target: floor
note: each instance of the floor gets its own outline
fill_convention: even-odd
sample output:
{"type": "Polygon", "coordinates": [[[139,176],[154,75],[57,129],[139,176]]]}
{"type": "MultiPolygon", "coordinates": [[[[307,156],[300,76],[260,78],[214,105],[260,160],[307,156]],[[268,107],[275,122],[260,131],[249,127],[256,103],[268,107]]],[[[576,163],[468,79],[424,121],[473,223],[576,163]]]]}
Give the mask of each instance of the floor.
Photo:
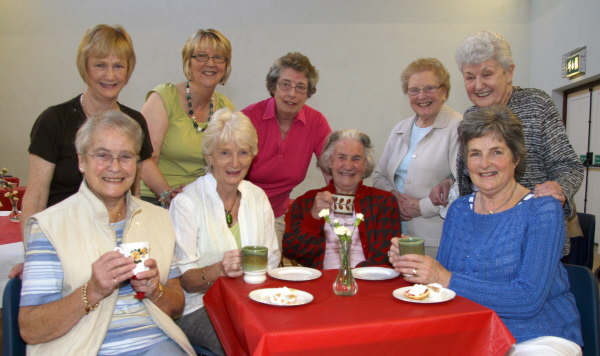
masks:
{"type": "MultiPolygon", "coordinates": [[[[592,270],[596,271],[600,265],[600,257],[598,251],[598,246],[596,246],[594,256],[594,269],[592,270]]],[[[0,356],[2,355],[2,325],[0,322],[0,356]]],[[[1,319],[2,312],[0,308],[0,317],[1,319]]],[[[599,282],[599,288],[600,286],[600,280],[599,282]]]]}

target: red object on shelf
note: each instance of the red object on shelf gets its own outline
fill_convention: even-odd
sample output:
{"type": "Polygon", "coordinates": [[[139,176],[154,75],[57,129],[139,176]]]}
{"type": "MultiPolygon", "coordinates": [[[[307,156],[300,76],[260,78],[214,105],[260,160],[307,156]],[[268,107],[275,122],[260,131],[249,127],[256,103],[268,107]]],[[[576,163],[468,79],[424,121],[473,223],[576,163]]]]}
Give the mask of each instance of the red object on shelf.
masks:
{"type": "Polygon", "coordinates": [[[246,284],[242,278],[220,277],[204,297],[204,304],[222,343],[227,355],[306,355],[315,354],[332,356],[337,355],[409,355],[413,356],[442,354],[449,355],[505,355],[515,340],[494,311],[459,296],[447,302],[434,304],[414,304],[395,299],[392,294],[393,290],[410,284],[400,278],[382,281],[369,281],[359,280],[358,294],[350,297],[336,296],[331,287],[338,270],[325,270],[319,279],[303,282],[280,281],[268,277],[267,282],[257,285],[246,284]],[[275,288],[284,286],[310,292],[315,300],[305,305],[288,307],[267,305],[251,300],[247,295],[253,290],[261,288],[275,288]]]}
{"type": "MultiPolygon", "coordinates": [[[[10,211],[12,206],[8,198],[4,196],[9,190],[5,188],[6,189],[0,189],[0,202],[2,205],[0,208],[1,211],[10,211]]],[[[22,202],[24,193],[26,189],[27,188],[23,186],[21,187],[16,187],[12,190],[17,190],[18,194],[19,200],[17,205],[19,210],[21,210],[22,202]]]]}

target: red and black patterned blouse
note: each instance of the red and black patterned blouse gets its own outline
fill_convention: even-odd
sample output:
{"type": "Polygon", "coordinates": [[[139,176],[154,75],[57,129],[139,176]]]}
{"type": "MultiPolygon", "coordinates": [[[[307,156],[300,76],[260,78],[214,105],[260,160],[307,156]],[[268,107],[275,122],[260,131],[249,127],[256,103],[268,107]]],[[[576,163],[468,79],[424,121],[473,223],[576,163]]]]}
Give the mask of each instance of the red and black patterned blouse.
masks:
{"type": "MultiPolygon", "coordinates": [[[[357,267],[373,265],[385,265],[389,264],[387,256],[391,238],[401,234],[400,214],[396,199],[390,192],[363,185],[362,181],[357,188],[355,199],[355,212],[364,214],[365,220],[359,226],[359,231],[361,243],[366,260],[358,264],[357,267]]],[[[304,266],[322,269],[325,252],[326,237],[324,231],[324,219],[314,219],[310,213],[316,193],[323,191],[328,191],[334,194],[336,190],[332,182],[328,186],[315,190],[311,190],[296,199],[286,213],[286,230],[283,239],[283,255],[296,261],[304,266]]]]}

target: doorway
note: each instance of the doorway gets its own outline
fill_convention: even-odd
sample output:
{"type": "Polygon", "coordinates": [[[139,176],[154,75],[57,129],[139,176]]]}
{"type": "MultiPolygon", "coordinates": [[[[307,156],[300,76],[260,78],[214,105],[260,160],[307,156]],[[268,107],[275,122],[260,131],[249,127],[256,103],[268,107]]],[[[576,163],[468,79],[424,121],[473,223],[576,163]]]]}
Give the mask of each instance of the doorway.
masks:
{"type": "Polygon", "coordinates": [[[580,87],[565,91],[564,114],[567,134],[575,151],[580,157],[585,156],[588,151],[588,134],[589,136],[589,152],[593,152],[592,164],[597,166],[585,167],[584,178],[580,188],[574,197],[578,212],[585,212],[596,216],[595,242],[599,244],[600,238],[600,80],[580,87]],[[591,103],[591,116],[590,113],[590,101],[591,103]]]}

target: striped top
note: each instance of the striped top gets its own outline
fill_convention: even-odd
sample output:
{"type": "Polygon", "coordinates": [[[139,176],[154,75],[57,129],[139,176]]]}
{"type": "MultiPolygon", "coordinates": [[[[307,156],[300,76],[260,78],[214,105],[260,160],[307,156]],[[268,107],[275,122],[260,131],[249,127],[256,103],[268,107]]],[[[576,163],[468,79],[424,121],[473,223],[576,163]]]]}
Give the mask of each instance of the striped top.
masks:
{"type": "MultiPolygon", "coordinates": [[[[134,297],[135,293],[130,283],[122,283],[119,289],[119,294],[107,333],[98,355],[127,355],[143,353],[151,349],[155,345],[168,339],[167,335],[156,325],[145,308],[143,303],[134,297]]],[[[26,250],[20,306],[35,306],[53,302],[62,298],[62,287],[64,274],[61,263],[52,245],[36,223],[32,226],[30,238],[26,250]]],[[[126,220],[111,224],[115,232],[117,240],[117,245],[121,245],[126,220]]],[[[179,271],[177,267],[171,266],[168,279],[179,277],[179,271]]]]}
{"type": "MultiPolygon", "coordinates": [[[[571,200],[581,184],[583,179],[583,167],[570,143],[556,106],[550,97],[542,90],[530,88],[513,87],[513,91],[506,106],[521,120],[527,153],[525,173],[520,177],[516,177],[520,184],[531,190],[538,184],[548,181],[557,181],[561,187],[567,199],[571,200]]],[[[466,195],[473,192],[471,182],[466,165],[462,158],[462,146],[457,157],[458,181],[461,195],[466,195]]],[[[569,217],[571,207],[568,201],[564,207],[569,217]]],[[[465,113],[474,111],[477,107],[471,107],[465,113]]]]}
{"type": "MultiPolygon", "coordinates": [[[[566,218],[575,213],[571,202],[583,179],[583,167],[570,143],[556,106],[550,97],[542,90],[530,88],[521,88],[515,86],[506,106],[521,120],[526,150],[526,164],[525,171],[521,177],[515,177],[520,184],[531,190],[538,184],[548,181],[555,181],[559,183],[566,198],[563,211],[566,218]]],[[[457,178],[461,196],[472,193],[473,189],[466,164],[462,156],[463,148],[460,147],[457,157],[457,178]]],[[[563,250],[564,256],[570,253],[570,242],[565,232],[565,240],[563,250]]],[[[475,105],[466,111],[466,113],[476,110],[475,105]]]]}

